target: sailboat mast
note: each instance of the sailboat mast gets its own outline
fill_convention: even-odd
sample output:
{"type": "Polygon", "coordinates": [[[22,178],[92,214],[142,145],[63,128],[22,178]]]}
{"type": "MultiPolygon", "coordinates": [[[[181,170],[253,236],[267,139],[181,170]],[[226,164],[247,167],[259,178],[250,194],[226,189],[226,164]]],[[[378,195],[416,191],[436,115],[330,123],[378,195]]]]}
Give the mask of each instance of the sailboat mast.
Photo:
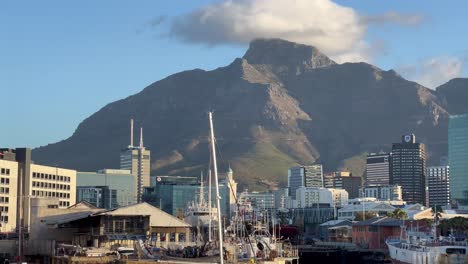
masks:
{"type": "Polygon", "coordinates": [[[220,264],[224,264],[223,243],[223,233],[221,220],[221,216],[220,199],[221,199],[219,191],[218,175],[217,170],[216,153],[214,137],[214,133],[212,117],[212,112],[209,112],[210,133],[211,141],[211,145],[213,164],[213,168],[215,181],[216,195],[218,222],[218,232],[220,259],[220,264]]]}
{"type": "Polygon", "coordinates": [[[212,181],[211,176],[211,168],[209,168],[208,175],[208,186],[209,184],[208,190],[208,198],[209,216],[209,226],[208,230],[209,232],[208,237],[208,241],[212,242],[212,218],[213,220],[212,211],[212,200],[211,194],[212,190],[211,181],[212,181]]]}

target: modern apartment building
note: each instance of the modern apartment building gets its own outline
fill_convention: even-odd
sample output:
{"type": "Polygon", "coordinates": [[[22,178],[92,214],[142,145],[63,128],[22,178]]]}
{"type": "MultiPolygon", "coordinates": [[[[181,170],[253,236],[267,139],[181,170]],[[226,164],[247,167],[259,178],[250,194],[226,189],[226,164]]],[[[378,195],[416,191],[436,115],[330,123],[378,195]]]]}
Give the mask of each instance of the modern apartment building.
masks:
{"type": "Polygon", "coordinates": [[[323,188],[324,185],[322,164],[315,164],[317,165],[303,166],[291,167],[288,171],[288,184],[289,192],[292,198],[296,200],[296,190],[301,187],[314,187],[323,188]]]}
{"type": "Polygon", "coordinates": [[[449,120],[448,137],[448,148],[450,172],[450,191],[451,199],[456,201],[459,205],[468,206],[468,133],[468,114],[459,115],[451,116],[449,120]]]}
{"type": "Polygon", "coordinates": [[[429,202],[429,206],[433,207],[437,205],[440,206],[446,206],[450,204],[450,166],[434,166],[432,167],[427,167],[428,188],[429,202]]]}
{"type": "Polygon", "coordinates": [[[365,186],[389,185],[390,175],[390,153],[372,153],[367,156],[366,163],[366,169],[365,186]]]}
{"type": "Polygon", "coordinates": [[[130,145],[126,148],[121,151],[120,158],[120,169],[130,170],[131,174],[135,177],[135,198],[138,203],[142,201],[142,197],[144,188],[150,186],[150,174],[151,168],[150,155],[150,151],[145,148],[143,144],[143,128],[140,128],[140,139],[139,146],[133,146],[133,118],[131,121],[130,145]]]}
{"type": "Polygon", "coordinates": [[[402,188],[403,200],[410,204],[415,203],[426,205],[426,162],[425,145],[421,143],[417,143],[415,134],[402,136],[402,142],[392,144],[392,154],[391,163],[390,184],[393,185],[400,185],[402,188]]]}

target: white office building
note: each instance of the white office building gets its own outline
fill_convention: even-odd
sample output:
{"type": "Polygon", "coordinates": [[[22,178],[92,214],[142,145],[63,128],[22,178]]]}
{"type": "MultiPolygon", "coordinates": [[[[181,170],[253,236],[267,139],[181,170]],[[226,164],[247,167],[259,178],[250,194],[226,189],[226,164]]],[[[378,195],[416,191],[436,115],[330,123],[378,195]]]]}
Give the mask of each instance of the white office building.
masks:
{"type": "Polygon", "coordinates": [[[326,204],[332,207],[342,207],[348,204],[348,194],[346,190],[342,189],[323,188],[309,187],[301,187],[296,190],[296,199],[294,203],[295,208],[305,208],[317,206],[321,204],[326,204]]]}
{"type": "Polygon", "coordinates": [[[359,190],[359,197],[361,198],[368,197],[372,197],[377,199],[378,200],[387,200],[402,201],[402,191],[401,186],[397,185],[386,185],[384,186],[373,186],[361,187],[359,190]]]}

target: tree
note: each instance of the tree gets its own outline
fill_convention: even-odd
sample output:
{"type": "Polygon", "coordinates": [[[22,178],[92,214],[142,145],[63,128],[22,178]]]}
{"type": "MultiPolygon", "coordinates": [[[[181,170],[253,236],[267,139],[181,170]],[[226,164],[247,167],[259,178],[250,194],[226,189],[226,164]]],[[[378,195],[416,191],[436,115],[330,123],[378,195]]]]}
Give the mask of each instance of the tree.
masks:
{"type": "Polygon", "coordinates": [[[361,221],[373,218],[377,216],[377,213],[372,211],[366,211],[365,214],[362,212],[357,212],[355,215],[355,221],[361,221]]]}
{"type": "Polygon", "coordinates": [[[400,208],[395,209],[393,212],[387,214],[388,218],[389,217],[395,218],[400,220],[403,219],[408,219],[408,216],[406,212],[400,208]]]}

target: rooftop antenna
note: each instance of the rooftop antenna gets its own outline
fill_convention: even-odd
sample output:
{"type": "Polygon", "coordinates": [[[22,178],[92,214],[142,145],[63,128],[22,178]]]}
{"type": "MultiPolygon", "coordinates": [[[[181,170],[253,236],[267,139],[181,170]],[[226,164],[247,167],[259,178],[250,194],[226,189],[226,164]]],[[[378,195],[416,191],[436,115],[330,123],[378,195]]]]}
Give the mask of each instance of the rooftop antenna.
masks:
{"type": "Polygon", "coordinates": [[[143,129],[144,128],[140,127],[140,142],[139,147],[142,148],[143,148],[143,129]]]}
{"type": "Polygon", "coordinates": [[[134,124],[133,117],[130,121],[130,145],[129,147],[133,147],[133,138],[134,140],[133,131],[134,130],[133,127],[134,124]]]}

